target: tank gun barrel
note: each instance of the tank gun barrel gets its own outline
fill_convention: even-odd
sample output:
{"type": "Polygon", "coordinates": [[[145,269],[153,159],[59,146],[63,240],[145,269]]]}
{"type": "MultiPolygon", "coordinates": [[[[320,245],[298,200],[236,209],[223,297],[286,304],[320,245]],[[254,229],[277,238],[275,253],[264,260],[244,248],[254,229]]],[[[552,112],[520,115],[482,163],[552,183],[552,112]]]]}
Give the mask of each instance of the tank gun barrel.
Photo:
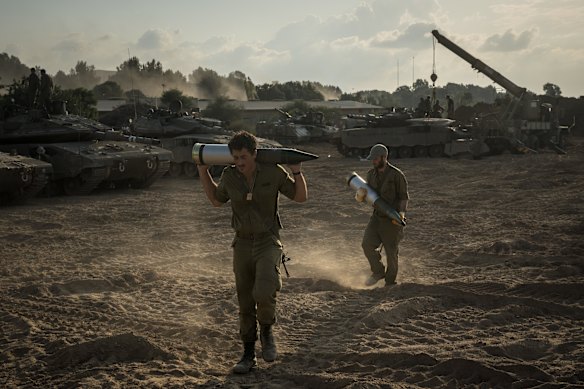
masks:
{"type": "Polygon", "coordinates": [[[128,135],[120,133],[116,131],[94,131],[94,138],[99,140],[122,141],[132,142],[144,144],[155,145],[160,145],[160,140],[153,138],[138,136],[128,135]]]}
{"type": "Polygon", "coordinates": [[[517,85],[483,62],[470,54],[469,53],[441,34],[436,30],[432,30],[432,34],[437,40],[441,44],[471,65],[471,67],[484,74],[496,83],[504,88],[516,98],[521,99],[526,92],[526,88],[523,88],[517,85]]]}
{"type": "Polygon", "coordinates": [[[289,119],[293,118],[292,117],[289,113],[278,108],[275,108],[275,110],[282,114],[284,116],[289,119]]]}

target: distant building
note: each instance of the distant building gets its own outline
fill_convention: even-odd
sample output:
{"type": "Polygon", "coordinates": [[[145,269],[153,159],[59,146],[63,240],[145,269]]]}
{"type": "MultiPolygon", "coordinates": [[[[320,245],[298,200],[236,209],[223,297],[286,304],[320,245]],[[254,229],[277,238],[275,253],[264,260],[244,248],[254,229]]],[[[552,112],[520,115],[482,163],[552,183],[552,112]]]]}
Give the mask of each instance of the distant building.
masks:
{"type": "Polygon", "coordinates": [[[114,98],[112,99],[107,99],[97,100],[97,104],[96,108],[98,112],[98,115],[104,113],[110,112],[114,110],[116,108],[122,105],[127,104],[127,100],[122,98],[114,98]]]}

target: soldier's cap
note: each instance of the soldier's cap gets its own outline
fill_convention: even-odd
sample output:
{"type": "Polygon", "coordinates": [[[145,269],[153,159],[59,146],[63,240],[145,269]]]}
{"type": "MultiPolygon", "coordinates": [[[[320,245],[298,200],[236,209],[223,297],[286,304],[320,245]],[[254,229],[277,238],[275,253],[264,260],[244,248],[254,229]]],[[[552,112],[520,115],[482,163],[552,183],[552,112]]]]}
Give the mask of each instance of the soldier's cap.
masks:
{"type": "Polygon", "coordinates": [[[386,146],[382,144],[375,144],[371,149],[369,155],[366,159],[369,160],[373,160],[379,157],[384,156],[388,157],[388,150],[386,146]]]}

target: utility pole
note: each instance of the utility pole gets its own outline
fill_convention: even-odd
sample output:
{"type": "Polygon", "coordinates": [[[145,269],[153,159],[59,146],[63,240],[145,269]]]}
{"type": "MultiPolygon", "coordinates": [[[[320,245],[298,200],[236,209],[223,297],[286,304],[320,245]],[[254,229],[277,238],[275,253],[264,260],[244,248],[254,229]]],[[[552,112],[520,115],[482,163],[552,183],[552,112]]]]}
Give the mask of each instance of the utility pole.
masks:
{"type": "Polygon", "coordinates": [[[399,88],[400,85],[399,80],[399,57],[397,60],[397,85],[396,89],[399,88]]]}
{"type": "Polygon", "coordinates": [[[415,78],[415,68],[414,64],[415,60],[415,56],[412,56],[412,89],[414,88],[415,78]]]}

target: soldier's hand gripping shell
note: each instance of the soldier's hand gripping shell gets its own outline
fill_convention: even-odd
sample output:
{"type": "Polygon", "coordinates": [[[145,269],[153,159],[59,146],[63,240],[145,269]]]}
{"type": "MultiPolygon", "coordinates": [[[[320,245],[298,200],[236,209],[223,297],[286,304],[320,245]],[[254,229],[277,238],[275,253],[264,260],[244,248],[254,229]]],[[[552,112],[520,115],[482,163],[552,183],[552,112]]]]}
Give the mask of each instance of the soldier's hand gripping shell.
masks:
{"type": "MultiPolygon", "coordinates": [[[[399,212],[399,215],[401,219],[405,224],[406,220],[405,212],[401,211],[403,212],[399,212]]],[[[393,219],[390,221],[395,225],[404,225],[402,224],[401,224],[397,221],[393,219]]]]}
{"type": "Polygon", "coordinates": [[[355,200],[358,202],[363,202],[366,200],[367,194],[367,189],[365,188],[359,188],[356,193],[355,196],[355,200]]]}

